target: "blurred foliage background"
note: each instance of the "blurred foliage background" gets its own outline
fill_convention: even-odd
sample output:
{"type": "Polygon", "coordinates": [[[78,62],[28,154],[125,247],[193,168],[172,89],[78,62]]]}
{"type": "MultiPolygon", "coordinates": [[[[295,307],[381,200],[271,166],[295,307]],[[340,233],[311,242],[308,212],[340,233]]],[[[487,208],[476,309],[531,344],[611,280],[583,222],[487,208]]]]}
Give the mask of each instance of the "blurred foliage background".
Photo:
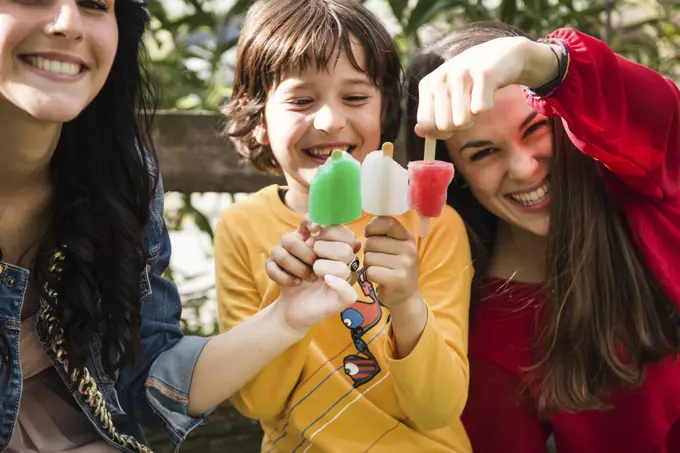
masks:
{"type": "MultiPolygon", "coordinates": [[[[680,78],[678,62],[680,43],[680,4],[675,0],[420,0],[368,0],[364,3],[381,18],[394,37],[406,66],[419,47],[432,41],[462,23],[481,20],[500,20],[517,26],[535,36],[542,36],[559,27],[570,26],[605,40],[615,51],[676,79],[680,78]]],[[[230,96],[237,41],[244,14],[252,0],[151,0],[149,6],[153,24],[146,40],[152,59],[152,74],[161,94],[161,110],[200,110],[215,111],[230,96]]],[[[211,261],[213,231],[219,212],[233,201],[233,194],[184,194],[170,193],[166,202],[166,214],[171,231],[178,232],[190,229],[194,235],[204,235],[203,239],[194,239],[202,244],[203,256],[188,258],[211,261]]],[[[176,279],[185,299],[185,327],[192,332],[209,334],[215,331],[213,278],[200,278],[211,265],[190,265],[183,256],[172,261],[168,276],[176,279]]]]}
{"type": "MultiPolygon", "coordinates": [[[[369,0],[365,2],[388,26],[400,48],[405,65],[418,47],[464,22],[483,20],[498,20],[515,25],[532,35],[544,35],[558,27],[569,26],[602,38],[617,51],[639,62],[666,73],[671,72],[676,64],[679,40],[677,16],[680,6],[676,1],[638,0],[472,0],[369,0]]],[[[230,83],[235,54],[234,50],[244,12],[253,1],[247,0],[151,0],[149,9],[154,19],[148,42],[153,58],[155,75],[164,95],[162,107],[170,109],[216,109],[230,93],[230,83]]]]}

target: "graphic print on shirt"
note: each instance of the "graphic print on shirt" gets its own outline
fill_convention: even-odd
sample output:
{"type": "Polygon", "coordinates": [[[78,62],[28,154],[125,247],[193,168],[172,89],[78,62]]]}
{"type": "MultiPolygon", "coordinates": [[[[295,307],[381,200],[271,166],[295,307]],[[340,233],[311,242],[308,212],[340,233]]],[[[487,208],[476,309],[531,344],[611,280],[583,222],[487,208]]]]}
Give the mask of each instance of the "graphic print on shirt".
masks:
{"type": "Polygon", "coordinates": [[[358,282],[364,295],[370,298],[371,302],[357,301],[341,313],[341,318],[345,326],[350,329],[351,335],[357,354],[349,355],[344,358],[344,371],[353,380],[355,389],[368,382],[379,373],[381,369],[375,357],[370,351],[363,336],[381,320],[382,316],[381,304],[373,285],[366,277],[366,271],[363,267],[358,273],[358,282]]]}

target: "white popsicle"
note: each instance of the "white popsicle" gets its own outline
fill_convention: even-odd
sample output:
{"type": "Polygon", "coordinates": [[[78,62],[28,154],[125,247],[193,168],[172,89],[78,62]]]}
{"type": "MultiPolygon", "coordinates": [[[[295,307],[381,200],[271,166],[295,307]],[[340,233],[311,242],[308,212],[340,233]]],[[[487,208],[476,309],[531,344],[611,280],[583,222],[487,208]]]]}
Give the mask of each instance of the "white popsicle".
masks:
{"type": "Polygon", "coordinates": [[[393,144],[386,141],[381,150],[372,152],[365,157],[361,169],[361,181],[362,209],[367,213],[380,216],[394,216],[402,214],[409,209],[408,196],[408,171],[393,160],[393,144]]]}

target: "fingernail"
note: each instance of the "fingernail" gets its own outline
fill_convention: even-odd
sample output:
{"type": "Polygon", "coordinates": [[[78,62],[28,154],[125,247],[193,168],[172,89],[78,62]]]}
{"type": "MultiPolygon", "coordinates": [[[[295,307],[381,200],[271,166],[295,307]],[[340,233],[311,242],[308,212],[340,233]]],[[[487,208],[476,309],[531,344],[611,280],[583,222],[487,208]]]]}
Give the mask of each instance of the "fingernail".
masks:
{"type": "Polygon", "coordinates": [[[311,231],[310,234],[311,237],[316,237],[320,235],[321,231],[322,230],[318,230],[314,231],[311,231]]]}

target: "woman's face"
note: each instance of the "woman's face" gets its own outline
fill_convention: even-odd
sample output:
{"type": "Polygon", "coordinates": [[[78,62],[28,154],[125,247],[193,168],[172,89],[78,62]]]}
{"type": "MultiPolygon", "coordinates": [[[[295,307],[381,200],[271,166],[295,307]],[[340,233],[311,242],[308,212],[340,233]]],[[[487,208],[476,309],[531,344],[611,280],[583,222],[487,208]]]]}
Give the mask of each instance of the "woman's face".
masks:
{"type": "Polygon", "coordinates": [[[549,225],[550,182],[550,166],[553,153],[552,131],[547,118],[533,111],[526,102],[520,86],[512,85],[496,91],[494,107],[490,111],[477,116],[471,128],[457,132],[446,142],[447,150],[458,172],[464,177],[477,200],[489,211],[504,221],[538,235],[547,236],[549,225]]]}
{"type": "Polygon", "coordinates": [[[0,0],[0,102],[17,108],[44,122],[67,122],[79,115],[101,90],[111,70],[118,44],[118,29],[114,9],[114,0],[0,0]]]}

